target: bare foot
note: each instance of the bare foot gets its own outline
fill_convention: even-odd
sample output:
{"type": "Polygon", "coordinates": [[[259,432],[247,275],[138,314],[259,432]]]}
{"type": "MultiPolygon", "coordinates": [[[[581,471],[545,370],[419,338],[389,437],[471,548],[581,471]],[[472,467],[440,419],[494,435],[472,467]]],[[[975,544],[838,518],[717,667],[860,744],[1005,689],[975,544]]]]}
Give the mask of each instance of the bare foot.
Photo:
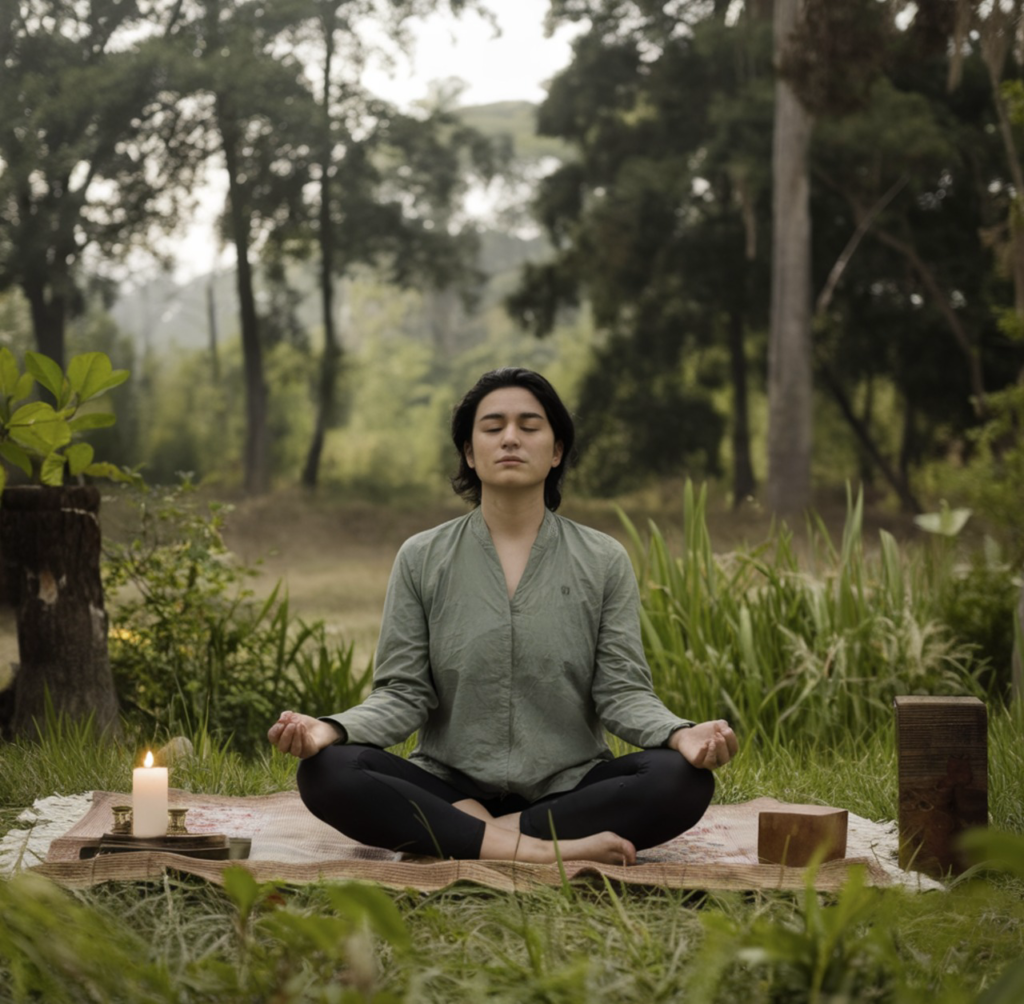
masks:
{"type": "MultiPolygon", "coordinates": [[[[557,846],[562,860],[585,860],[617,865],[630,865],[636,863],[636,851],[631,842],[610,831],[606,831],[583,838],[559,841],[557,846]]],[[[537,841],[549,849],[545,861],[552,862],[556,861],[554,842],[537,841]]]]}
{"type": "MultiPolygon", "coordinates": [[[[533,837],[498,826],[489,824],[485,831],[480,853],[481,859],[504,860],[533,863],[554,863],[556,859],[554,842],[533,837]]],[[[636,863],[636,850],[631,842],[614,833],[607,831],[581,838],[558,841],[558,852],[563,860],[585,860],[608,864],[627,865],[636,863]]]]}

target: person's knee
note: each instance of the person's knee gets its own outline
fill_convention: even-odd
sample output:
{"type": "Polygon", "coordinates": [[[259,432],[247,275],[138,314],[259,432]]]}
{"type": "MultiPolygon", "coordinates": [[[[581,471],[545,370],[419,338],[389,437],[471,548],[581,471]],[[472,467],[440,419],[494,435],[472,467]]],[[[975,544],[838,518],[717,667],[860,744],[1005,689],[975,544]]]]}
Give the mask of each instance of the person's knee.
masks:
{"type": "Polygon", "coordinates": [[[321,816],[319,808],[326,801],[332,800],[334,793],[329,790],[335,786],[331,783],[337,778],[337,772],[330,770],[327,763],[329,757],[324,755],[328,751],[322,750],[313,756],[300,761],[296,773],[296,783],[301,800],[314,815],[321,816]]]}
{"type": "Polygon", "coordinates": [[[712,771],[695,767],[675,751],[657,751],[669,754],[659,757],[656,769],[658,796],[665,804],[673,806],[678,816],[678,822],[682,829],[689,829],[704,815],[715,793],[715,781],[712,771]]]}

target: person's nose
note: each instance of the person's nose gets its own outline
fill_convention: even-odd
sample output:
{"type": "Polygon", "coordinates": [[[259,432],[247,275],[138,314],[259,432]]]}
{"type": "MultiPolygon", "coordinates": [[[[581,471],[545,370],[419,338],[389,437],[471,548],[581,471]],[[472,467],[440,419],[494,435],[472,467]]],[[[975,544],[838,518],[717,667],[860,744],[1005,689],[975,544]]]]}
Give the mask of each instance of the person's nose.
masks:
{"type": "Polygon", "coordinates": [[[509,423],[503,430],[502,439],[502,445],[506,448],[515,448],[519,443],[518,429],[513,423],[509,423]]]}

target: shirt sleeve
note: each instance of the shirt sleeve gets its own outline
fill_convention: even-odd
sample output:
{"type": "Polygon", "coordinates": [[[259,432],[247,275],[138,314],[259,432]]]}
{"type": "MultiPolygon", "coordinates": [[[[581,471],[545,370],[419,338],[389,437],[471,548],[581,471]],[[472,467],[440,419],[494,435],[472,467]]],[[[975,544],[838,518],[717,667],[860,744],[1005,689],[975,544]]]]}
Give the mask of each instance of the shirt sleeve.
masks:
{"type": "Polygon", "coordinates": [[[419,729],[438,702],[431,675],[428,620],[420,591],[414,550],[407,542],[399,552],[392,570],[386,594],[375,662],[373,689],[364,702],[353,708],[326,718],[344,728],[348,742],[386,747],[402,742],[419,729]]]}
{"type": "Polygon", "coordinates": [[[644,655],[639,616],[639,594],[633,569],[625,550],[617,542],[607,567],[592,689],[592,695],[597,713],[605,729],[637,747],[652,748],[664,746],[673,731],[695,724],[673,714],[654,693],[651,672],[644,655]]]}

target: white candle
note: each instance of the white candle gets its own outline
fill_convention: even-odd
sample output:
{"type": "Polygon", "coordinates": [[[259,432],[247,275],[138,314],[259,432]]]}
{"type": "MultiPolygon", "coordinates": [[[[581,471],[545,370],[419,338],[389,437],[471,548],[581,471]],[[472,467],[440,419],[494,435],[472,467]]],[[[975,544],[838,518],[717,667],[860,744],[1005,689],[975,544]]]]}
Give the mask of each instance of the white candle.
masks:
{"type": "Polygon", "coordinates": [[[168,824],[168,769],[164,767],[153,767],[153,753],[147,752],[144,762],[146,766],[133,769],[133,835],[140,837],[151,837],[165,835],[168,824]]]}

